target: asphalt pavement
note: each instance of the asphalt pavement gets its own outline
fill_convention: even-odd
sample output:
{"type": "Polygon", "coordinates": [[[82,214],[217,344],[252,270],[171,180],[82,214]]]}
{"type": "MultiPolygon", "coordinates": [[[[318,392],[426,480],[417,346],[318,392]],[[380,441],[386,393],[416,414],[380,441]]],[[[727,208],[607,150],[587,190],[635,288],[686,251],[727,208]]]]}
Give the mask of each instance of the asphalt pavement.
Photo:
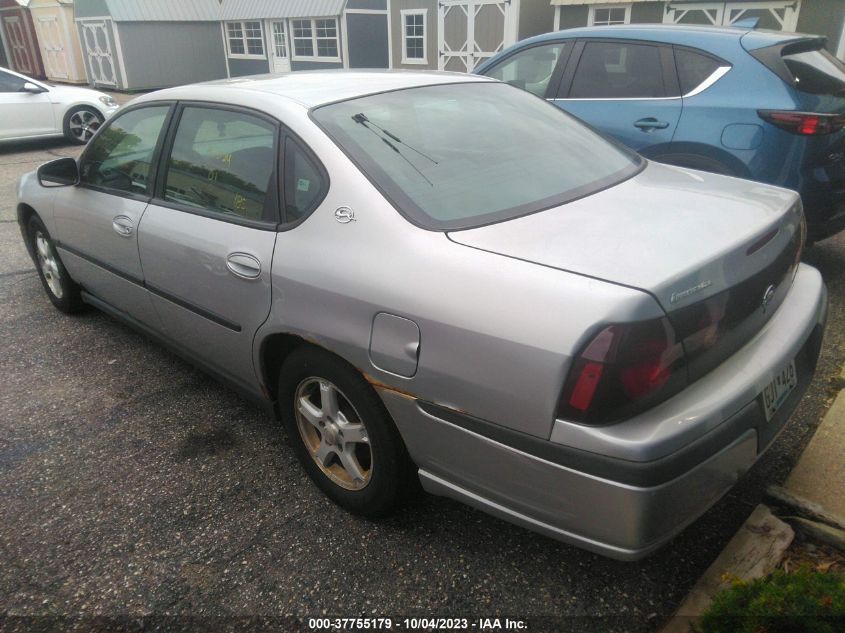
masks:
{"type": "Polygon", "coordinates": [[[77,154],[78,149],[53,141],[0,146],[0,554],[0,628],[69,628],[74,618],[105,618],[103,626],[148,616],[157,624],[200,623],[205,628],[239,622],[293,631],[297,618],[324,616],[526,617],[533,630],[548,628],[563,631],[652,631],[668,616],[758,503],[767,484],[782,484],[838,389],[845,350],[845,234],[817,245],[804,258],[822,271],[830,289],[830,321],[817,376],[781,439],[721,502],[654,556],[637,563],[615,562],[551,540],[444,499],[421,495],[394,518],[375,523],[351,516],[329,502],[304,476],[276,423],[239,396],[132,330],[93,310],[78,316],[64,316],[50,305],[24,249],[15,216],[14,182],[21,174],[54,157],[77,154]]]}

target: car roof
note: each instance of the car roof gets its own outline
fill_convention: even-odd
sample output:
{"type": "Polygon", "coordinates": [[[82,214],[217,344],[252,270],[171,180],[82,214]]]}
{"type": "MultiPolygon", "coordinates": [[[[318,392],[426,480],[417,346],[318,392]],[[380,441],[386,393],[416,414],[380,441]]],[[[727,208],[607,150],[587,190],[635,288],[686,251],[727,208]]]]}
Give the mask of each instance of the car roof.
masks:
{"type": "Polygon", "coordinates": [[[564,38],[595,37],[627,39],[641,39],[673,44],[701,47],[708,41],[737,42],[741,39],[745,48],[751,50],[797,39],[818,38],[822,37],[797,33],[768,30],[752,30],[747,28],[698,25],[630,24],[573,28],[537,36],[523,41],[519,44],[535,43],[564,38]]]}
{"type": "Polygon", "coordinates": [[[234,91],[252,91],[285,98],[307,108],[383,92],[423,86],[496,81],[485,77],[461,73],[429,71],[370,70],[364,71],[328,70],[324,71],[302,71],[273,75],[259,75],[226,79],[177,87],[154,92],[139,98],[135,102],[154,100],[197,100],[226,101],[226,95],[234,91]]]}

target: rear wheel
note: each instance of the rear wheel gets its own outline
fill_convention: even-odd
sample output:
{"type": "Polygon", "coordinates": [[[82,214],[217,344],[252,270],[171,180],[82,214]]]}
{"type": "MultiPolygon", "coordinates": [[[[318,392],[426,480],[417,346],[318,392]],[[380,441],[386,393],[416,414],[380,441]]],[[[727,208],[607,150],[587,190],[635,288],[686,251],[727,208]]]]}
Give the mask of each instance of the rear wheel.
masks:
{"type": "Polygon", "coordinates": [[[59,257],[49,233],[41,220],[36,214],[30,218],[28,225],[28,233],[31,249],[36,258],[37,270],[43,286],[50,300],[56,308],[67,313],[77,312],[84,307],[80,292],[81,288],[71,279],[59,257]]]}
{"type": "Polygon", "coordinates": [[[72,142],[79,144],[86,144],[103,123],[104,119],[103,115],[97,110],[90,106],[79,106],[69,111],[65,117],[63,131],[66,138],[72,142]]]}
{"type": "Polygon", "coordinates": [[[354,513],[373,518],[387,515],[396,507],[412,486],[413,468],[399,433],[379,397],[357,371],[342,360],[323,350],[312,346],[303,346],[292,352],[282,365],[279,387],[280,410],[289,441],[305,471],[323,492],[342,507],[354,513]]]}

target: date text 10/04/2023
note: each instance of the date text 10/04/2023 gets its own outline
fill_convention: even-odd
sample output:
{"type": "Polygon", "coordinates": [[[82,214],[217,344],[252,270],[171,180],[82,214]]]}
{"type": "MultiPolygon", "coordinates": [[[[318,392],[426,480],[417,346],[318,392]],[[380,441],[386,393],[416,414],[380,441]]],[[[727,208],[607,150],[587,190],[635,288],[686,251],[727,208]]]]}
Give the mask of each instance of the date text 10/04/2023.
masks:
{"type": "Polygon", "coordinates": [[[335,618],[324,617],[322,618],[308,618],[307,623],[308,629],[314,631],[341,631],[394,630],[421,631],[494,631],[507,630],[516,631],[528,629],[528,623],[522,619],[501,618],[495,617],[466,618],[422,617],[394,618],[380,617],[335,618]]]}

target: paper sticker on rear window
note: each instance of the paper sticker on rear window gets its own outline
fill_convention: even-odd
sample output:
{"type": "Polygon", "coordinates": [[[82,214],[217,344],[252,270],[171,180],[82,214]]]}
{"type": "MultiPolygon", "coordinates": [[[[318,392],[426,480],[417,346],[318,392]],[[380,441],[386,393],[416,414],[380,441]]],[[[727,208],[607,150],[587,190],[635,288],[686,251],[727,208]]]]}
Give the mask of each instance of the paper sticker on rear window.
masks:
{"type": "Polygon", "coordinates": [[[301,178],[297,180],[297,190],[303,192],[307,192],[310,190],[311,182],[309,179],[301,178]]]}

